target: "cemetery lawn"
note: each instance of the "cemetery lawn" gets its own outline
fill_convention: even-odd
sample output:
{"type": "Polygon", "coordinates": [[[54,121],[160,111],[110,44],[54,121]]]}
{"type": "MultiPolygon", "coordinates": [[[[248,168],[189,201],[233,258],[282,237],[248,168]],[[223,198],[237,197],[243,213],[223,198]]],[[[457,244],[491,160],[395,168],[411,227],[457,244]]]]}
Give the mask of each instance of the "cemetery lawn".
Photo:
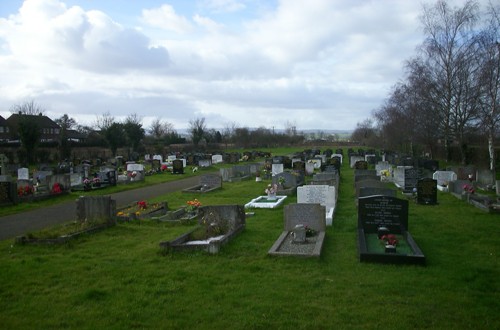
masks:
{"type": "MultiPolygon", "coordinates": [[[[61,246],[15,245],[12,240],[0,241],[0,328],[9,329],[58,328],[121,329],[125,328],[192,329],[358,329],[362,328],[389,329],[420,328],[445,329],[500,329],[500,239],[500,216],[486,213],[446,193],[438,192],[438,206],[417,205],[411,200],[409,207],[409,230],[426,257],[427,266],[391,265],[359,262],[357,246],[357,213],[354,200],[353,173],[346,161],[343,165],[337,210],[332,227],[327,227],[326,237],[321,258],[270,257],[266,254],[283,230],[283,205],[277,209],[250,209],[256,215],[247,218],[246,229],[214,256],[201,252],[163,254],[158,242],[172,239],[190,230],[194,226],[172,225],[145,220],[120,224],[61,246]]],[[[162,196],[148,202],[168,201],[171,208],[185,206],[187,201],[196,198],[204,205],[229,204],[244,204],[263,193],[268,181],[258,182],[252,180],[234,183],[223,182],[223,189],[206,194],[189,194],[178,192],[162,196]]],[[[296,202],[296,197],[287,197],[285,204],[296,202]]]]}

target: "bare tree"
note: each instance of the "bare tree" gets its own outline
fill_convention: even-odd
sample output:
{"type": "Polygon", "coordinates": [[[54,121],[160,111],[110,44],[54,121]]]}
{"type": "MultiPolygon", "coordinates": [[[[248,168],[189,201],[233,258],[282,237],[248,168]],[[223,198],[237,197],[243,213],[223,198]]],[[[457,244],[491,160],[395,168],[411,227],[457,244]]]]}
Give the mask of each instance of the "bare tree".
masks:
{"type": "Polygon", "coordinates": [[[494,173],[496,167],[495,146],[495,137],[500,129],[500,6],[495,7],[490,3],[487,13],[487,24],[485,29],[480,35],[478,39],[482,51],[479,59],[481,68],[479,72],[479,84],[481,87],[480,118],[480,127],[486,131],[488,143],[489,163],[490,170],[494,173]]]}
{"type": "Polygon", "coordinates": [[[197,118],[193,120],[190,120],[189,125],[190,123],[190,128],[189,128],[191,135],[193,144],[197,147],[199,143],[204,137],[206,130],[205,118],[197,118]]]}
{"type": "Polygon", "coordinates": [[[465,127],[464,123],[457,123],[457,120],[467,119],[469,115],[463,112],[473,111],[474,107],[467,104],[469,96],[464,96],[464,93],[471,93],[470,80],[470,62],[474,55],[474,46],[473,29],[478,17],[478,4],[474,1],[468,1],[460,8],[451,8],[446,1],[440,0],[432,6],[424,6],[423,13],[421,19],[426,37],[421,49],[425,59],[425,64],[429,66],[434,90],[432,91],[439,115],[442,135],[445,143],[446,159],[450,160],[449,144],[453,136],[462,136],[462,131],[456,131],[465,127]]]}
{"type": "Polygon", "coordinates": [[[45,113],[45,109],[40,105],[35,102],[34,100],[30,100],[19,104],[17,104],[11,107],[11,112],[14,113],[28,115],[42,115],[45,113]]]}
{"type": "Polygon", "coordinates": [[[111,115],[109,111],[106,111],[108,112],[104,112],[100,117],[99,115],[96,119],[96,121],[93,126],[98,128],[99,130],[103,131],[107,129],[114,123],[115,123],[115,118],[112,116],[111,115]]]}
{"type": "Polygon", "coordinates": [[[174,125],[168,122],[164,122],[159,118],[155,118],[151,124],[149,129],[149,133],[152,137],[156,139],[160,139],[164,137],[174,131],[174,125]]]}

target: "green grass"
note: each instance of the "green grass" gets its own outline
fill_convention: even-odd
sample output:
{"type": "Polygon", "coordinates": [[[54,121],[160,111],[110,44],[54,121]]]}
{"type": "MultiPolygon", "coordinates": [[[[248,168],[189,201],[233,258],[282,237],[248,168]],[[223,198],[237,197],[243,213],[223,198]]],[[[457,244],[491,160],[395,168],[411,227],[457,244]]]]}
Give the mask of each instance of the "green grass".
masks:
{"type": "MultiPolygon", "coordinates": [[[[62,246],[46,246],[14,245],[12,240],[0,242],[0,328],[9,329],[58,328],[121,329],[125,328],[200,329],[354,329],[455,328],[492,329],[500,327],[500,307],[499,216],[485,213],[447,194],[439,192],[437,206],[423,206],[410,202],[409,230],[427,258],[427,266],[399,266],[358,262],[356,233],[357,217],[354,199],[353,172],[344,163],[337,209],[333,226],[328,228],[320,260],[288,257],[269,257],[267,252],[283,230],[283,207],[276,209],[254,209],[255,216],[247,219],[247,228],[216,255],[196,252],[163,255],[158,242],[172,239],[190,230],[193,226],[168,225],[145,221],[121,224],[62,246]]],[[[222,190],[203,195],[178,192],[159,197],[153,201],[167,201],[172,208],[184,206],[187,200],[198,198],[203,205],[224,204],[243,204],[263,193],[268,182],[245,181],[236,183],[224,183],[222,190]]],[[[284,204],[296,202],[296,197],[288,197],[284,204]]]]}

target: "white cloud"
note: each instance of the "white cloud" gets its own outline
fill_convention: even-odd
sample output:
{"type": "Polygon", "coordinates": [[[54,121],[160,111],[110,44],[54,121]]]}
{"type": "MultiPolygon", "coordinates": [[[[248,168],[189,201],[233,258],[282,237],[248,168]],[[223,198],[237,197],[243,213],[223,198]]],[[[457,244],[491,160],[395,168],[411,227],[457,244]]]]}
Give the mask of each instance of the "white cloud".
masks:
{"type": "Polygon", "coordinates": [[[153,9],[144,9],[142,12],[142,18],[144,22],[152,26],[161,28],[167,30],[182,34],[192,31],[192,26],[188,19],[182,16],[177,15],[173,7],[169,5],[165,4],[160,7],[153,9]]]}
{"type": "Polygon", "coordinates": [[[246,6],[243,1],[233,0],[204,0],[201,2],[202,6],[208,9],[213,12],[217,13],[228,12],[235,12],[243,10],[247,7],[246,6]]]}
{"type": "Polygon", "coordinates": [[[117,2],[120,14],[100,7],[87,8],[88,1],[74,0],[81,6],[66,6],[63,0],[26,0],[18,12],[0,19],[0,101],[4,110],[27,98],[47,104],[56,119],[66,113],[82,121],[108,111],[117,118],[125,118],[128,114],[137,113],[149,120],[159,116],[183,129],[192,118],[206,116],[208,126],[221,127],[228,122],[235,122],[242,126],[282,127],[286,121],[296,121],[298,130],[309,128],[334,129],[352,129],[382,103],[390,86],[397,82],[401,74],[403,61],[414,54],[415,46],[422,41],[418,21],[421,5],[412,1],[388,0],[373,1],[315,0],[248,1],[216,0],[201,1],[199,6],[190,6],[184,1],[174,0],[129,12],[126,21],[139,26],[121,25],[116,20],[126,13],[128,3],[117,2]]]}

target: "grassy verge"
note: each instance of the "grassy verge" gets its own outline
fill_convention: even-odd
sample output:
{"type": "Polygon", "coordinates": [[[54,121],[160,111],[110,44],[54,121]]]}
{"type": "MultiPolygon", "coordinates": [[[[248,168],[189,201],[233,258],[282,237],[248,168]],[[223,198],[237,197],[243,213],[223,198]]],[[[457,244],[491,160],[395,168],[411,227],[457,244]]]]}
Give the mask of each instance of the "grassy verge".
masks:
{"type": "MultiPolygon", "coordinates": [[[[378,328],[385,329],[408,328],[458,328],[491,329],[500,327],[500,272],[498,231],[500,225],[498,215],[487,214],[448,194],[438,193],[439,206],[426,206],[410,203],[409,230],[427,258],[427,267],[359,263],[357,253],[356,220],[352,171],[345,162],[343,167],[337,210],[332,227],[328,227],[321,259],[277,258],[268,256],[267,252],[283,229],[283,207],[275,210],[256,209],[254,217],[248,218],[245,231],[223,248],[217,256],[199,252],[162,255],[158,242],[174,238],[192,228],[147,222],[121,224],[96,234],[84,237],[64,246],[18,246],[9,241],[0,242],[0,317],[3,329],[54,328],[130,328],[209,329],[220,328],[243,329],[287,329],[378,328]]],[[[245,181],[237,183],[224,183],[222,190],[204,195],[177,193],[161,196],[150,202],[167,200],[172,207],[183,206],[187,200],[198,198],[204,205],[221,204],[243,204],[263,192],[268,182],[245,181]]],[[[291,197],[284,203],[293,203],[297,198],[291,197]]]]}

